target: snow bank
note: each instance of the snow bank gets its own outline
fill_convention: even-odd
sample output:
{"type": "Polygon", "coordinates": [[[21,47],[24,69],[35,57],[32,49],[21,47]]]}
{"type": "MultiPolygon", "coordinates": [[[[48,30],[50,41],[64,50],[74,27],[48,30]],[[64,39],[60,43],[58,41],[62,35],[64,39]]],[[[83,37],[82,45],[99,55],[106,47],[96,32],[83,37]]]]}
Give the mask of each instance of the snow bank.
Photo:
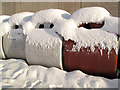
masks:
{"type": "Polygon", "coordinates": [[[33,16],[31,20],[32,23],[33,21],[33,25],[35,23],[36,24],[37,23],[41,23],[41,24],[45,22],[52,22],[57,19],[62,19],[62,20],[70,18],[71,15],[67,12],[63,10],[59,9],[46,9],[48,10],[43,10],[36,12],[33,16]]]}
{"type": "Polygon", "coordinates": [[[105,9],[101,7],[85,7],[87,8],[82,8],[74,12],[71,17],[75,22],[77,25],[84,23],[95,22],[97,23],[102,21],[106,18],[104,17],[109,17],[110,15],[110,13],[105,9]]]}
{"type": "Polygon", "coordinates": [[[33,66],[28,66],[23,60],[17,59],[10,59],[8,60],[0,60],[1,63],[0,64],[1,69],[0,70],[2,77],[2,81],[0,81],[0,83],[2,86],[2,88],[118,88],[118,79],[114,79],[112,80],[101,77],[90,76],[85,74],[79,70],[71,72],[67,72],[54,67],[48,68],[39,65],[33,66]],[[15,83],[18,82],[20,83],[15,83]]]}

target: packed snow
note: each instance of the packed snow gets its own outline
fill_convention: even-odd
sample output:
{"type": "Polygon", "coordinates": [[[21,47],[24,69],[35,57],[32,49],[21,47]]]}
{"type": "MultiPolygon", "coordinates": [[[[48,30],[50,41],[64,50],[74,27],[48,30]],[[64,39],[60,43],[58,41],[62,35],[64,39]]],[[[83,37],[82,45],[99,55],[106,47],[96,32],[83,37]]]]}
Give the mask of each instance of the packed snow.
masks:
{"type": "Polygon", "coordinates": [[[7,60],[0,60],[0,69],[1,75],[0,75],[2,78],[1,77],[2,82],[0,82],[0,83],[2,86],[2,88],[118,88],[118,79],[112,79],[114,80],[107,79],[102,77],[92,76],[85,74],[82,72],[78,70],[70,72],[67,72],[54,67],[48,68],[38,65],[28,66],[25,61],[18,59],[11,59],[7,60]]]}

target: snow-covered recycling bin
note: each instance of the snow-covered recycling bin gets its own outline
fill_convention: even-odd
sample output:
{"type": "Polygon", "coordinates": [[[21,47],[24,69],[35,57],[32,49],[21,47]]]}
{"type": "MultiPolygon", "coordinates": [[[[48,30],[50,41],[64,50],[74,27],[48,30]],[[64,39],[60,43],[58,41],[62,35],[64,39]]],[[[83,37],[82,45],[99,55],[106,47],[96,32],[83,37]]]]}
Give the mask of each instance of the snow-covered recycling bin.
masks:
{"type": "Polygon", "coordinates": [[[5,55],[6,58],[19,58],[26,59],[25,52],[25,45],[26,41],[25,43],[26,38],[24,34],[23,33],[23,24],[28,21],[29,21],[31,17],[33,14],[34,13],[28,12],[23,12],[15,14],[14,14],[10,17],[8,21],[9,27],[9,28],[6,27],[8,26],[2,27],[10,30],[8,30],[8,34],[7,32],[6,34],[2,36],[3,40],[2,44],[3,44],[2,48],[3,48],[5,55]]]}
{"type": "Polygon", "coordinates": [[[29,64],[38,64],[49,67],[57,67],[62,69],[63,68],[62,63],[62,41],[58,34],[55,32],[54,27],[58,26],[60,26],[55,24],[56,20],[60,21],[61,20],[68,19],[70,16],[71,15],[67,12],[63,10],[55,9],[50,9],[46,10],[42,10],[35,13],[32,17],[31,21],[27,23],[23,26],[26,28],[26,32],[25,32],[27,36],[26,39],[26,45],[25,49],[26,53],[26,58],[29,64]],[[29,28],[30,25],[34,26],[31,28],[29,28]]]}
{"type": "Polygon", "coordinates": [[[71,37],[71,38],[65,40],[64,51],[64,65],[66,70],[70,71],[78,69],[82,70],[83,72],[91,74],[104,76],[109,77],[115,77],[116,75],[117,66],[118,58],[118,46],[119,48],[118,41],[118,37],[114,34],[118,34],[118,20],[119,18],[111,16],[108,11],[103,8],[99,7],[90,7],[88,8],[84,8],[80,9],[73,13],[71,17],[74,21],[78,27],[78,28],[75,29],[76,35],[71,37]]]}

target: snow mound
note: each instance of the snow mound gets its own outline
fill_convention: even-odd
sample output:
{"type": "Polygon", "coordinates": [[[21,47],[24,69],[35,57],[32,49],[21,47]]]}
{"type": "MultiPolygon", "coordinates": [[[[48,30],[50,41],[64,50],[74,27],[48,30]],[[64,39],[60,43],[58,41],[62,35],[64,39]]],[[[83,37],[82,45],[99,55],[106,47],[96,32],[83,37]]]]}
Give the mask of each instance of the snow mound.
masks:
{"type": "Polygon", "coordinates": [[[84,23],[94,22],[98,22],[97,23],[102,21],[106,18],[104,17],[109,17],[110,15],[110,13],[105,9],[101,7],[85,7],[87,8],[82,8],[74,12],[71,17],[75,22],[77,25],[84,23]]]}
{"type": "Polygon", "coordinates": [[[0,60],[0,75],[1,79],[0,83],[2,86],[2,88],[118,88],[118,79],[116,79],[110,80],[102,77],[98,77],[87,75],[80,71],[79,70],[71,72],[67,72],[54,67],[48,68],[39,65],[33,66],[28,66],[25,61],[24,61],[20,59],[11,59],[7,60],[0,60]],[[18,82],[20,83],[15,83],[18,82]]]}
{"type": "Polygon", "coordinates": [[[9,22],[11,25],[16,24],[18,25],[23,23],[29,21],[34,13],[30,12],[20,12],[22,13],[17,13],[12,15],[9,20],[9,22]]]}
{"type": "Polygon", "coordinates": [[[71,15],[67,12],[63,10],[57,9],[49,9],[45,10],[42,10],[35,13],[32,18],[31,21],[32,22],[36,24],[36,21],[38,24],[38,22],[42,24],[42,23],[47,22],[52,22],[57,19],[62,19],[62,20],[70,18],[71,15]]]}

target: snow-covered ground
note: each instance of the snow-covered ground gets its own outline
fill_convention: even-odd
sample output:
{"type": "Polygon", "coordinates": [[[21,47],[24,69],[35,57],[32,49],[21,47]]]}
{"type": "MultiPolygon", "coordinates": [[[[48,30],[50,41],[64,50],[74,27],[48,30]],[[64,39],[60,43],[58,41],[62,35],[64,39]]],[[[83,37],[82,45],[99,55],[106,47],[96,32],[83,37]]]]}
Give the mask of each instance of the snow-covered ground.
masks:
{"type": "Polygon", "coordinates": [[[36,88],[118,88],[118,79],[114,79],[112,80],[101,77],[92,76],[85,74],[79,70],[74,71],[70,72],[67,72],[54,67],[48,68],[39,65],[29,66],[28,66],[24,60],[18,59],[11,59],[7,60],[0,60],[0,77],[2,77],[2,82],[0,81],[1,86],[2,84],[2,88],[36,88]]]}

